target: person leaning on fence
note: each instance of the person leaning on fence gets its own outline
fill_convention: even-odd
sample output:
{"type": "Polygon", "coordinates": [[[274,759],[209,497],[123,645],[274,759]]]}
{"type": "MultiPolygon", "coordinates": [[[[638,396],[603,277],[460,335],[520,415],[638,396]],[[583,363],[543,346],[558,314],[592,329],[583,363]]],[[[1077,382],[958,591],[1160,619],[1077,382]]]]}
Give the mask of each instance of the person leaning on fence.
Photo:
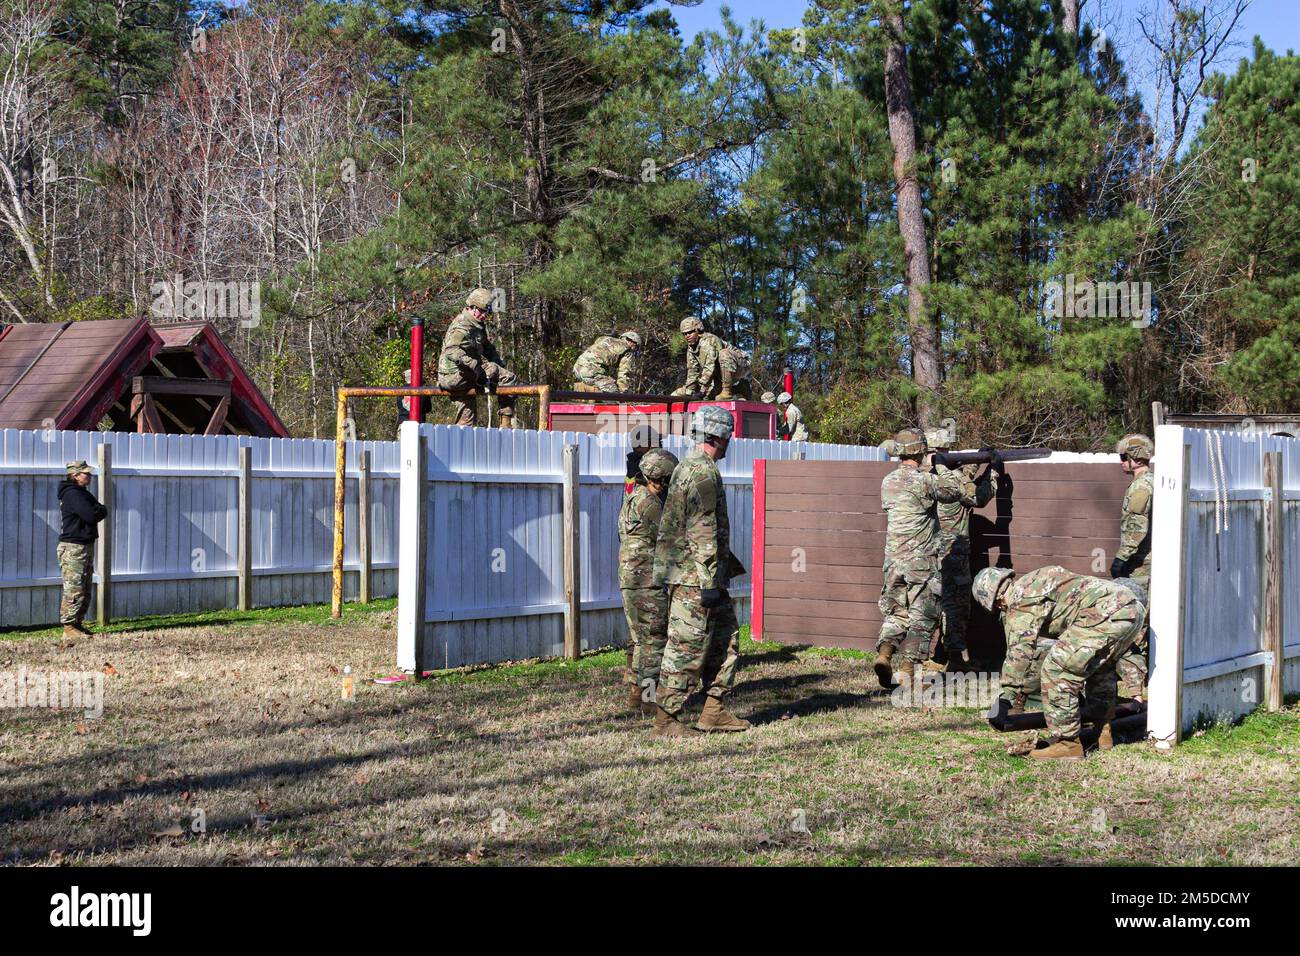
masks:
{"type": "MultiPolygon", "coordinates": [[[[1154,455],[1154,445],[1149,437],[1139,434],[1129,434],[1120,439],[1116,447],[1125,474],[1134,476],[1123,500],[1120,525],[1120,546],[1110,568],[1111,578],[1131,578],[1145,588],[1149,588],[1151,568],[1151,518],[1154,484],[1150,463],[1154,455]]],[[[1123,696],[1144,701],[1148,672],[1148,638],[1145,629],[1119,662],[1120,692],[1123,696]]]]}
{"type": "MultiPolygon", "coordinates": [[[[457,414],[454,424],[462,426],[477,425],[477,396],[468,392],[473,389],[484,389],[491,392],[500,386],[511,386],[517,383],[516,375],[505,367],[497,350],[488,337],[486,321],[492,302],[492,292],[480,287],[468,295],[465,308],[450,323],[444,337],[437,367],[437,386],[453,393],[457,414]]],[[[503,428],[515,427],[513,397],[501,396],[498,414],[499,426],[503,428]]]]}
{"type": "Polygon", "coordinates": [[[668,598],[666,589],[654,581],[655,552],[663,505],[673,473],[678,463],[677,457],[660,448],[651,448],[640,456],[632,490],[625,498],[618,518],[619,548],[619,584],[628,627],[627,667],[628,705],[634,712],[655,713],[654,691],[659,679],[660,665],[667,637],[668,598]]]}
{"type": "Polygon", "coordinates": [[[700,731],[746,731],[751,724],[732,715],[722,704],[734,686],[739,654],[739,626],[728,588],[730,578],[746,572],[731,553],[729,517],[723,483],[716,462],[725,456],[735,424],[731,413],[717,406],[699,408],[692,418],[691,437],[697,444],[673,472],[660,523],[655,556],[655,582],[668,587],[669,613],[666,644],[661,663],[654,734],[658,736],[688,736],[700,731]],[[706,693],[705,707],[694,729],[683,717],[687,697],[698,682],[706,693]]]}
{"type": "Polygon", "coordinates": [[[67,463],[67,477],[59,484],[57,493],[61,511],[62,527],[57,550],[63,585],[60,615],[65,637],[89,636],[93,633],[82,625],[88,606],[94,555],[94,544],[98,537],[98,523],[107,516],[108,510],[86,489],[91,480],[92,470],[84,460],[67,463]]]}
{"type": "MultiPolygon", "coordinates": [[[[876,646],[877,659],[873,666],[881,688],[892,688],[895,670],[910,678],[929,656],[934,632],[938,624],[942,589],[939,552],[941,543],[937,507],[940,502],[957,502],[963,491],[955,473],[935,474],[921,469],[928,450],[924,434],[906,429],[880,446],[889,454],[900,459],[899,466],[882,480],[880,496],[887,522],[879,606],[883,618],[876,646]]],[[[941,452],[932,456],[936,464],[948,464],[941,452]]]]}
{"type": "Polygon", "coordinates": [[[576,391],[591,392],[630,392],[634,390],[637,365],[636,355],[642,343],[641,335],[635,331],[624,331],[620,337],[601,336],[579,356],[573,367],[576,391]]]}
{"type": "Polygon", "coordinates": [[[1049,740],[1029,755],[1038,759],[1079,759],[1083,758],[1081,698],[1087,698],[1087,717],[1099,726],[1098,747],[1106,750],[1112,745],[1111,725],[1117,706],[1117,662],[1146,626],[1147,610],[1133,591],[1116,581],[1076,574],[1058,566],[1047,566],[1018,577],[1011,569],[992,567],[981,570],[974,580],[973,597],[986,611],[1002,616],[1008,650],[1002,669],[1000,696],[989,719],[995,725],[1022,709],[1031,684],[1031,673],[1039,658],[1038,645],[1043,638],[1056,637],[1056,642],[1041,660],[1040,686],[1049,740]]]}
{"type": "Polygon", "coordinates": [[[783,426],[784,433],[789,435],[792,442],[805,442],[809,440],[809,436],[801,410],[792,403],[792,397],[788,392],[782,391],[776,398],[777,404],[783,408],[778,418],[783,426]]]}

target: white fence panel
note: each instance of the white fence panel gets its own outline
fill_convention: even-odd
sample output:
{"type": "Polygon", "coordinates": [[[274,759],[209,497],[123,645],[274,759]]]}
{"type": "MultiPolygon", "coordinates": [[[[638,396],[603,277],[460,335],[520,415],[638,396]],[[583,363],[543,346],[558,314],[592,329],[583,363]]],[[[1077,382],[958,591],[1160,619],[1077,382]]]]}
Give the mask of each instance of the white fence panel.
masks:
{"type": "Polygon", "coordinates": [[[1153,520],[1153,568],[1151,598],[1152,655],[1150,733],[1157,741],[1168,742],[1200,720],[1234,719],[1265,701],[1265,671],[1269,656],[1264,629],[1265,568],[1264,509],[1271,505],[1262,470],[1265,452],[1281,453],[1283,492],[1282,523],[1283,693],[1300,690],[1300,483],[1300,442],[1239,431],[1213,431],[1170,426],[1158,427],[1153,520]],[[1189,448],[1189,467],[1184,475],[1183,445],[1189,448]]]}

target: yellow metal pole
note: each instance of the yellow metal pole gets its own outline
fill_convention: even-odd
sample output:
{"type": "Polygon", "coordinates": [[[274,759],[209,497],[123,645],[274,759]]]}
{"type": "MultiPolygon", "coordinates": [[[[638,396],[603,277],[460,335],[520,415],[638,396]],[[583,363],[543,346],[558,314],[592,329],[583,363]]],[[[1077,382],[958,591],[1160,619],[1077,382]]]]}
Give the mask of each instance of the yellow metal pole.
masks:
{"type": "Polygon", "coordinates": [[[346,459],[346,427],[348,403],[348,389],[340,388],[338,394],[336,433],[336,464],[335,487],[332,596],[331,615],[334,619],[342,616],[344,541],[345,465],[346,459]]]}
{"type": "Polygon", "coordinates": [[[549,385],[544,385],[539,388],[538,394],[539,402],[539,417],[538,430],[549,431],[549,417],[550,397],[551,389],[549,385]]]}

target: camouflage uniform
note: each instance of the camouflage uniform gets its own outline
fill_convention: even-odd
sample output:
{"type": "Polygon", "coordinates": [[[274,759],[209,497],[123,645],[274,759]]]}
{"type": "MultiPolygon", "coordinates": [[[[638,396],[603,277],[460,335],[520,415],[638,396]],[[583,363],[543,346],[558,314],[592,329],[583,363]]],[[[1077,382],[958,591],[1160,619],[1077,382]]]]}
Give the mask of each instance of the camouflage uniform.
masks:
{"type": "Polygon", "coordinates": [[[967,465],[951,470],[942,465],[935,465],[936,473],[943,476],[951,475],[960,485],[962,495],[956,502],[940,502],[937,507],[940,530],[943,623],[942,636],[944,648],[949,655],[960,655],[967,647],[966,636],[970,613],[971,588],[969,522],[972,509],[985,506],[997,494],[997,476],[990,470],[977,483],[974,479],[978,465],[967,465]]]}
{"type": "Polygon", "coordinates": [[[636,351],[632,343],[623,337],[601,336],[579,356],[573,367],[577,390],[592,390],[598,392],[632,392],[636,368],[636,351]]]}
{"type": "Polygon", "coordinates": [[[785,408],[783,416],[786,433],[790,435],[790,440],[796,442],[805,442],[809,440],[809,435],[800,409],[789,402],[785,408]]]}
{"type": "Polygon", "coordinates": [[[657,703],[666,713],[680,714],[693,685],[700,682],[710,697],[724,699],[733,689],[739,654],[739,625],[729,596],[718,607],[706,608],[701,605],[702,589],[727,589],[732,567],[729,545],[729,519],[722,478],[715,462],[697,446],[678,466],[673,474],[660,523],[655,559],[655,582],[669,587],[669,614],[666,646],[662,657],[657,703]]]}
{"type": "Polygon", "coordinates": [[[1044,715],[1051,736],[1076,740],[1081,732],[1080,699],[1084,696],[1102,712],[1112,713],[1117,701],[1117,661],[1146,626],[1146,610],[1131,591],[1116,582],[1072,573],[1059,566],[1048,566],[1030,572],[1005,586],[1003,619],[1008,649],[1001,676],[1001,696],[1014,702],[1032,694],[1040,681],[1044,715]],[[1044,642],[1053,637],[1056,643],[1047,650],[1044,642]]]}
{"type": "MultiPolygon", "coordinates": [[[[1151,505],[1153,496],[1153,475],[1149,467],[1146,472],[1134,478],[1125,495],[1122,508],[1120,545],[1115,558],[1126,564],[1137,562],[1127,574],[1145,588],[1149,588],[1151,567],[1150,539],[1151,505]]],[[[1123,695],[1132,698],[1144,698],[1148,672],[1148,637],[1145,629],[1118,663],[1123,695]]]]}
{"type": "Polygon", "coordinates": [[[879,605],[883,618],[876,649],[887,643],[898,648],[904,657],[916,663],[927,660],[940,611],[941,583],[939,558],[941,543],[937,504],[957,502],[963,490],[953,474],[940,475],[923,472],[914,463],[904,462],[881,482],[881,504],[887,515],[887,528],[879,605]]]}
{"type": "MultiPolygon", "coordinates": [[[[464,392],[470,389],[513,385],[518,382],[515,374],[503,366],[501,357],[489,339],[484,321],[471,308],[466,308],[453,319],[445,333],[437,367],[437,387],[453,392],[464,392]]],[[[464,426],[474,426],[477,422],[477,397],[473,395],[459,395],[453,398],[457,413],[454,424],[464,426]]],[[[502,395],[499,406],[502,417],[513,416],[514,400],[502,395]]]]}
{"type": "Polygon", "coordinates": [[[60,623],[64,625],[81,626],[88,609],[94,556],[94,544],[60,542],[57,546],[56,553],[62,576],[63,586],[60,610],[60,623]]]}
{"type": "Polygon", "coordinates": [[[655,549],[663,503],[645,484],[636,484],[624,501],[618,518],[618,531],[620,539],[619,562],[619,583],[627,621],[632,660],[627,680],[638,687],[653,686],[658,680],[661,660],[667,638],[668,597],[665,588],[654,584],[655,549]]]}
{"type": "Polygon", "coordinates": [[[703,332],[694,347],[687,346],[687,381],[680,391],[709,400],[715,399],[729,386],[732,393],[746,398],[750,397],[750,382],[751,360],[748,354],[711,333],[703,332]]]}

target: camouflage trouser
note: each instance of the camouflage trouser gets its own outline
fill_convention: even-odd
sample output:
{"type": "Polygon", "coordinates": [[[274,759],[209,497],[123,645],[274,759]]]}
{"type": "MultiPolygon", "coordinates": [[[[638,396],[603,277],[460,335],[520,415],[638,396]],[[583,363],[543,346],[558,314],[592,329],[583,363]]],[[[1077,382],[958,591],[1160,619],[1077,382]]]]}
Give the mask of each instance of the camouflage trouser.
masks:
{"type": "Polygon", "coordinates": [[[1146,626],[1146,610],[1134,600],[1120,605],[1107,621],[1095,626],[1068,628],[1047,654],[1041,669],[1041,685],[1044,715],[1049,733],[1054,737],[1077,738],[1081,731],[1080,699],[1085,696],[1100,709],[1108,711],[1116,706],[1117,698],[1117,661],[1146,626]]]}
{"type": "MultiPolygon", "coordinates": [[[[655,686],[658,682],[662,657],[667,639],[668,595],[663,587],[620,589],[628,627],[628,637],[632,658],[631,668],[626,681],[642,688],[655,686]]],[[[654,699],[653,695],[646,699],[654,699]]]]}
{"type": "Polygon", "coordinates": [[[884,643],[893,644],[905,658],[918,663],[928,659],[934,631],[938,624],[942,582],[938,568],[924,563],[907,564],[886,559],[879,605],[883,618],[876,646],[878,651],[884,643]]]}
{"type": "Polygon", "coordinates": [[[951,656],[959,656],[967,647],[966,638],[970,613],[972,577],[970,573],[968,548],[964,541],[953,546],[941,564],[942,584],[942,640],[945,651],[951,656]]]}
{"type": "Polygon", "coordinates": [[[751,361],[724,351],[718,358],[718,371],[711,381],[701,383],[704,400],[711,400],[724,390],[730,390],[733,396],[748,399],[752,398],[752,388],[750,379],[751,361]]]}
{"type": "MultiPolygon", "coordinates": [[[[480,365],[482,380],[473,380],[462,368],[453,374],[437,374],[437,387],[452,392],[460,392],[479,387],[485,382],[493,387],[517,385],[517,378],[514,372],[494,363],[485,361],[480,365]]],[[[457,395],[452,398],[457,413],[454,424],[461,426],[473,426],[477,424],[477,395],[457,395]]],[[[499,409],[513,411],[515,403],[513,397],[499,396],[499,409]]]]}
{"type": "Polygon", "coordinates": [[[94,545],[65,542],[59,542],[56,551],[62,575],[63,586],[60,613],[60,623],[64,625],[81,625],[88,610],[94,554],[94,545]]]}
{"type": "MultiPolygon", "coordinates": [[[[1118,661],[1117,666],[1120,685],[1119,691],[1122,696],[1135,699],[1145,699],[1148,670],[1149,628],[1144,628],[1138,637],[1118,661]]],[[[1149,577],[1144,578],[1134,575],[1134,579],[1149,591],[1150,586],[1149,577]]]]}
{"type": "Polygon", "coordinates": [[[583,375],[577,376],[574,387],[574,391],[587,392],[614,393],[620,391],[615,379],[606,375],[583,375]]]}
{"type": "Polygon", "coordinates": [[[671,714],[678,714],[683,708],[693,686],[698,683],[713,697],[722,698],[729,694],[734,684],[739,654],[739,627],[732,602],[728,600],[718,607],[706,609],[700,605],[701,589],[682,585],[672,585],[669,590],[669,608],[666,645],[662,657],[657,699],[659,706],[671,714]]]}

